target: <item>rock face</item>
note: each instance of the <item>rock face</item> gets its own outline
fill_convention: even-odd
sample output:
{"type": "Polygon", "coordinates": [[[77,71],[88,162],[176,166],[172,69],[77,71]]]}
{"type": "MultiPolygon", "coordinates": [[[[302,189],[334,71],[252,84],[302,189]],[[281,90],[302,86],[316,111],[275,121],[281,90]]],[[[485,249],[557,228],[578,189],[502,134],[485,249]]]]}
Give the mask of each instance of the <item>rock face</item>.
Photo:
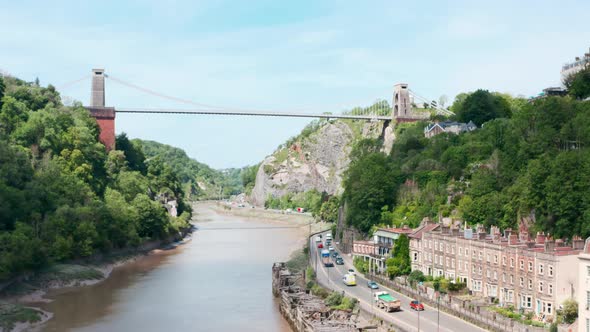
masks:
{"type": "Polygon", "coordinates": [[[300,138],[290,145],[276,151],[262,162],[257,174],[255,184],[250,198],[252,203],[256,205],[263,205],[269,195],[280,197],[288,193],[294,193],[303,192],[314,189],[332,195],[342,193],[342,175],[349,165],[349,155],[354,141],[361,137],[378,137],[382,129],[382,124],[374,123],[360,124],[356,134],[349,124],[339,121],[331,123],[326,123],[317,130],[304,138],[300,138]]]}

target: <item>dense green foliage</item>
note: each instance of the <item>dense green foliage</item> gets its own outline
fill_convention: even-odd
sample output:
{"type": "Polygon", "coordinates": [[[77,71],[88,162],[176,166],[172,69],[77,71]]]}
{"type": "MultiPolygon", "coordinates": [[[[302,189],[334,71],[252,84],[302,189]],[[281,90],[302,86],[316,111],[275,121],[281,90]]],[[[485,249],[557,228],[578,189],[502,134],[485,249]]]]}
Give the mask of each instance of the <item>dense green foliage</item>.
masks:
{"type": "MultiPolygon", "coordinates": [[[[199,199],[215,199],[241,193],[243,188],[242,183],[242,169],[215,170],[206,165],[188,157],[185,151],[181,149],[157,142],[144,140],[134,139],[133,144],[140,146],[147,159],[160,158],[170,165],[172,169],[178,176],[187,197],[194,200],[199,199]]],[[[252,171],[248,168],[244,168],[245,172],[252,171]]]]}
{"type": "Polygon", "coordinates": [[[410,273],[411,269],[411,265],[409,247],[409,237],[405,234],[401,234],[394,244],[392,257],[387,259],[386,262],[387,269],[386,270],[389,277],[392,278],[402,275],[406,275],[410,273]]]}
{"type": "Polygon", "coordinates": [[[510,106],[505,98],[491,93],[486,90],[478,90],[468,95],[463,99],[459,99],[453,107],[457,120],[466,123],[472,120],[477,126],[481,126],[483,123],[496,118],[507,117],[511,114],[510,106]]]}
{"type": "Polygon", "coordinates": [[[344,185],[345,191],[343,197],[347,204],[347,223],[364,232],[368,232],[372,225],[379,223],[381,215],[381,207],[388,205],[392,205],[395,201],[395,194],[401,178],[399,171],[394,168],[390,160],[385,154],[378,152],[379,142],[372,140],[362,140],[356,144],[351,153],[351,163],[345,175],[344,185]]]}
{"type": "Polygon", "coordinates": [[[586,68],[579,72],[566,78],[564,83],[568,90],[568,94],[575,98],[582,99],[590,97],[590,66],[587,66],[586,68]]]}
{"type": "Polygon", "coordinates": [[[98,140],[99,128],[86,109],[78,105],[66,107],[61,104],[59,95],[52,86],[46,88],[9,77],[0,78],[0,90],[4,94],[0,111],[0,280],[8,278],[17,273],[37,269],[55,262],[90,256],[96,253],[136,245],[148,239],[159,239],[178,232],[180,228],[188,225],[191,209],[184,204],[184,197],[178,176],[162,158],[154,158],[146,162],[141,150],[123,135],[117,140],[123,150],[107,151],[98,140]],[[170,217],[163,204],[166,200],[177,200],[180,218],[170,217]]]}
{"type": "Polygon", "coordinates": [[[489,120],[478,130],[460,135],[440,134],[427,140],[423,133],[424,123],[400,126],[396,130],[397,137],[389,157],[381,153],[368,142],[361,142],[353,152],[351,164],[344,180],[347,223],[366,233],[375,225],[395,225],[408,224],[414,227],[425,217],[450,216],[463,219],[470,224],[496,225],[503,229],[509,227],[516,229],[520,220],[525,217],[532,225],[531,233],[541,229],[558,237],[570,237],[577,234],[585,237],[590,235],[590,132],[590,102],[579,101],[569,97],[549,97],[528,101],[503,95],[479,92],[459,96],[451,109],[463,109],[475,93],[481,96],[476,98],[488,100],[479,109],[485,110],[486,105],[509,105],[500,118],[497,114],[481,118],[489,120]],[[489,98],[496,99],[501,98],[506,101],[489,102],[489,98]]]}
{"type": "Polygon", "coordinates": [[[289,193],[279,198],[276,198],[270,195],[265,202],[265,207],[273,209],[282,209],[280,210],[290,209],[294,210],[298,208],[304,208],[306,212],[311,212],[313,216],[320,212],[323,200],[323,195],[314,189],[306,192],[302,192],[294,194],[289,193]]]}

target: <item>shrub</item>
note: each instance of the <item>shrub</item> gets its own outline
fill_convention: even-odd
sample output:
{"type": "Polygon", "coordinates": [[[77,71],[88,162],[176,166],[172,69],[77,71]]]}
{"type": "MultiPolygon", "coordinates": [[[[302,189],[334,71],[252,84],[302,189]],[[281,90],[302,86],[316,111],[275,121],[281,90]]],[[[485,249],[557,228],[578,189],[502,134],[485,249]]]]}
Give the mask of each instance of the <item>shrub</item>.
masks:
{"type": "Polygon", "coordinates": [[[339,306],[342,302],[343,298],[342,294],[337,292],[332,292],[325,300],[326,305],[333,307],[339,306]]]}

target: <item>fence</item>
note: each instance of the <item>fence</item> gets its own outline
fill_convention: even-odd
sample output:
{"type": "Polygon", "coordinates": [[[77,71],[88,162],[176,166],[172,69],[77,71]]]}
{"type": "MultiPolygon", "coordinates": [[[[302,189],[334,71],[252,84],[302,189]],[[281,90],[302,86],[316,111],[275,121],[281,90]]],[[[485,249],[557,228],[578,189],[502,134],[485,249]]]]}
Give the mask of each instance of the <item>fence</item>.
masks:
{"type": "Polygon", "coordinates": [[[501,315],[484,309],[480,306],[469,303],[447,294],[441,295],[439,299],[435,301],[435,295],[433,291],[424,291],[393,281],[383,278],[383,276],[373,275],[372,278],[380,283],[405,295],[421,301],[433,307],[437,307],[442,311],[467,321],[473,324],[488,330],[502,332],[506,331],[517,332],[546,332],[548,328],[536,327],[522,324],[501,315]]]}

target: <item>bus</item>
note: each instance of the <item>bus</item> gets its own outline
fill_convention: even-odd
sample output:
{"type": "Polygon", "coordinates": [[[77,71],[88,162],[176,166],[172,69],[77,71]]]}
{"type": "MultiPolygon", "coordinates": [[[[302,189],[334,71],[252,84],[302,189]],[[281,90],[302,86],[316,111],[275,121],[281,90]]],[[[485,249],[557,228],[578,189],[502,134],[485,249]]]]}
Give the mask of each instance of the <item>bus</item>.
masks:
{"type": "Polygon", "coordinates": [[[323,263],[325,267],[333,267],[334,265],[330,258],[330,253],[327,249],[323,249],[321,252],[322,263],[323,263]]]}

